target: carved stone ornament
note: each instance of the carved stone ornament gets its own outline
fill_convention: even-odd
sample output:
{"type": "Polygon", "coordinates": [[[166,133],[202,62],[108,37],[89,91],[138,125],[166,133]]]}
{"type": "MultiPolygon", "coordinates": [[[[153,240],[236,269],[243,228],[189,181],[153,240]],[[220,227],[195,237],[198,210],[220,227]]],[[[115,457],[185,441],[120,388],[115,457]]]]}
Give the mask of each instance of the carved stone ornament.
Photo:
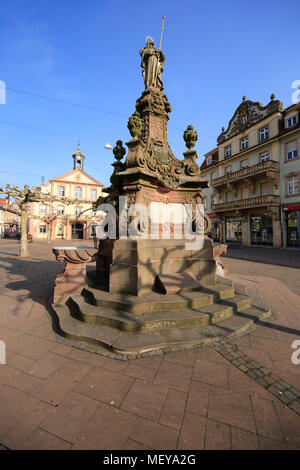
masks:
{"type": "Polygon", "coordinates": [[[275,111],[279,111],[282,110],[282,103],[278,100],[274,100],[274,95],[271,95],[271,99],[267,106],[263,106],[261,103],[248,100],[244,96],[242,103],[238,107],[229,123],[227,130],[223,129],[217,140],[218,144],[220,144],[226,140],[238,134],[245,129],[250,127],[275,111]]]}
{"type": "Polygon", "coordinates": [[[116,141],[116,145],[113,149],[113,153],[115,157],[115,159],[119,162],[121,161],[126,153],[126,149],[123,147],[121,139],[116,141]]]}
{"type": "Polygon", "coordinates": [[[129,130],[132,137],[135,138],[140,138],[142,134],[144,127],[144,123],[138,111],[136,110],[129,119],[128,124],[127,126],[129,130]]]}
{"type": "Polygon", "coordinates": [[[195,145],[197,140],[198,140],[198,135],[197,131],[195,131],[193,126],[192,125],[188,125],[187,129],[184,132],[184,133],[183,137],[187,148],[190,149],[194,148],[195,145]]]}

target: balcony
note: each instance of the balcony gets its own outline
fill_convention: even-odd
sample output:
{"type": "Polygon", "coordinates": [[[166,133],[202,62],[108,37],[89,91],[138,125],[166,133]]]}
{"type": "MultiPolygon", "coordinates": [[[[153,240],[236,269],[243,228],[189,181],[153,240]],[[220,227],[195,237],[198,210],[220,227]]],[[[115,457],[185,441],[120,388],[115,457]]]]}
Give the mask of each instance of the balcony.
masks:
{"type": "Polygon", "coordinates": [[[280,195],[266,195],[264,196],[260,196],[251,198],[243,199],[216,204],[213,205],[213,212],[219,212],[234,209],[244,209],[254,207],[264,206],[271,205],[280,205],[280,195]]]}
{"type": "Polygon", "coordinates": [[[212,187],[220,186],[240,179],[261,173],[265,172],[269,170],[275,171],[279,171],[280,167],[279,162],[271,160],[266,160],[268,161],[258,163],[247,168],[241,169],[232,173],[216,178],[212,182],[212,187]]]}

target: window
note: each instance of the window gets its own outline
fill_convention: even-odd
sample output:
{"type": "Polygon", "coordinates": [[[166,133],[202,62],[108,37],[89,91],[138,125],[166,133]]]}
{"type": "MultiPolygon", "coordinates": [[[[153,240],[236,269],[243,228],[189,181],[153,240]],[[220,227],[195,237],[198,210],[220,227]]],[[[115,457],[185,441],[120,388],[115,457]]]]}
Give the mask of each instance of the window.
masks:
{"type": "Polygon", "coordinates": [[[299,181],[298,176],[291,176],[293,177],[288,177],[287,180],[288,195],[294,195],[299,193],[299,181]]]}
{"type": "Polygon", "coordinates": [[[217,177],[217,173],[216,172],[212,172],[214,173],[211,173],[211,181],[212,181],[217,177]]]}
{"type": "Polygon", "coordinates": [[[40,225],[39,229],[40,233],[46,233],[46,225],[40,225]]]}
{"type": "Polygon", "coordinates": [[[260,194],[261,196],[265,196],[270,194],[270,185],[267,181],[266,183],[261,183],[260,186],[260,194]]]}
{"type": "Polygon", "coordinates": [[[64,236],[64,227],[63,225],[59,225],[58,228],[57,233],[57,237],[59,237],[63,238],[64,236]]]}
{"type": "Polygon", "coordinates": [[[242,120],[241,118],[242,124],[246,124],[248,119],[246,115],[242,116],[242,120]]]}
{"type": "Polygon", "coordinates": [[[226,167],[225,168],[225,175],[228,175],[232,173],[232,167],[230,166],[226,167]]]}
{"type": "Polygon", "coordinates": [[[240,143],[241,147],[241,150],[247,149],[248,147],[248,137],[244,137],[246,138],[241,139],[240,143]]]}
{"type": "Polygon", "coordinates": [[[288,128],[293,126],[297,124],[297,115],[292,115],[294,116],[291,116],[287,118],[286,117],[285,123],[285,127],[287,127],[288,128]]]}
{"type": "Polygon", "coordinates": [[[65,214],[64,213],[64,206],[58,206],[58,213],[61,215],[65,214]]]}
{"type": "Polygon", "coordinates": [[[260,162],[265,162],[269,160],[269,153],[267,152],[263,152],[265,153],[261,153],[260,156],[260,162]]]}
{"type": "Polygon", "coordinates": [[[92,212],[91,210],[92,217],[95,217],[96,215],[96,211],[92,209],[92,212]]]}
{"type": "Polygon", "coordinates": [[[225,156],[227,157],[231,156],[231,145],[230,145],[226,147],[225,148],[225,156]]]}
{"type": "Polygon", "coordinates": [[[245,169],[248,168],[249,164],[248,166],[248,160],[244,160],[240,162],[240,167],[241,169],[245,169]]]}
{"type": "Polygon", "coordinates": [[[212,208],[215,204],[215,197],[213,194],[211,197],[211,206],[212,208]]]}
{"type": "Polygon", "coordinates": [[[75,213],[77,216],[80,215],[81,211],[81,208],[80,207],[76,207],[75,209],[75,213]]]}
{"type": "Polygon", "coordinates": [[[259,133],[260,139],[261,140],[263,140],[268,138],[269,136],[269,132],[268,127],[264,127],[266,128],[260,129],[260,135],[259,133]]]}
{"type": "Polygon", "coordinates": [[[298,141],[294,140],[286,144],[286,160],[291,160],[298,157],[297,142],[298,141]]]}
{"type": "Polygon", "coordinates": [[[59,186],[59,196],[65,196],[65,187],[63,186],[59,186]]]}
{"type": "Polygon", "coordinates": [[[93,199],[97,199],[97,190],[96,189],[92,189],[91,192],[91,198],[93,199]]]}
{"type": "Polygon", "coordinates": [[[82,191],[81,187],[76,187],[75,193],[75,197],[77,198],[81,198],[82,196],[82,191]]]}
{"type": "Polygon", "coordinates": [[[47,210],[47,209],[46,205],[40,205],[40,214],[46,214],[47,210]]]}
{"type": "Polygon", "coordinates": [[[211,165],[212,163],[212,156],[208,156],[210,157],[207,157],[207,165],[211,165]]]}

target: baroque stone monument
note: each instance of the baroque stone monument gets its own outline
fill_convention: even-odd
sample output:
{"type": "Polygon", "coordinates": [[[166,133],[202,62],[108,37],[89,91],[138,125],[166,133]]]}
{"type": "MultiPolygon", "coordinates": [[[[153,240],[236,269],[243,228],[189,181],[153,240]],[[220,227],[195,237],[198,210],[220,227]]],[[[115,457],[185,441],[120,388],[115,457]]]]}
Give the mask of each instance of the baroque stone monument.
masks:
{"type": "MultiPolygon", "coordinates": [[[[105,349],[118,355],[125,356],[173,348],[197,346],[219,340],[243,330],[258,318],[264,318],[271,313],[264,305],[251,305],[251,299],[243,289],[234,285],[232,281],[218,276],[219,258],[226,250],[226,245],[214,245],[212,239],[205,235],[210,227],[209,219],[203,210],[203,198],[202,189],[208,187],[208,179],[201,177],[195,146],[198,136],[192,125],[188,126],[183,135],[187,149],[183,154],[183,159],[175,158],[168,141],[167,128],[171,107],[163,87],[162,75],[165,59],[163,52],[155,47],[154,41],[150,38],[140,52],[142,72],[145,88],[136,102],[135,109],[128,122],[128,128],[132,138],[127,144],[128,154],[119,139],[113,149],[114,159],[110,186],[103,191],[109,195],[97,203],[112,207],[113,211],[108,210],[107,225],[112,227],[114,235],[100,240],[98,253],[92,255],[96,262],[96,270],[88,277],[81,275],[77,285],[72,276],[72,293],[61,288],[65,276],[60,276],[55,288],[53,308],[57,317],[57,331],[67,338],[92,345],[93,350],[101,353],[105,349]]],[[[79,257],[63,252],[69,264],[74,257],[77,264],[79,257]]]]}

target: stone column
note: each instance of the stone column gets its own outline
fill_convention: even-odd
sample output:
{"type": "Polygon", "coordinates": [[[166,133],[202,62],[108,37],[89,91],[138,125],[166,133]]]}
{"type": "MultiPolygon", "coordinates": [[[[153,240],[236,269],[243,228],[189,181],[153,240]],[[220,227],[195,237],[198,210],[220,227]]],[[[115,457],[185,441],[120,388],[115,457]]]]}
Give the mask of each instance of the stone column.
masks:
{"type": "Polygon", "coordinates": [[[249,231],[250,233],[249,224],[249,219],[248,214],[242,216],[242,245],[245,246],[250,245],[250,240],[249,231]]]}
{"type": "Polygon", "coordinates": [[[273,245],[275,248],[279,248],[282,246],[282,242],[281,237],[282,239],[281,230],[281,226],[279,208],[273,208],[272,212],[273,238],[273,245]]]}

